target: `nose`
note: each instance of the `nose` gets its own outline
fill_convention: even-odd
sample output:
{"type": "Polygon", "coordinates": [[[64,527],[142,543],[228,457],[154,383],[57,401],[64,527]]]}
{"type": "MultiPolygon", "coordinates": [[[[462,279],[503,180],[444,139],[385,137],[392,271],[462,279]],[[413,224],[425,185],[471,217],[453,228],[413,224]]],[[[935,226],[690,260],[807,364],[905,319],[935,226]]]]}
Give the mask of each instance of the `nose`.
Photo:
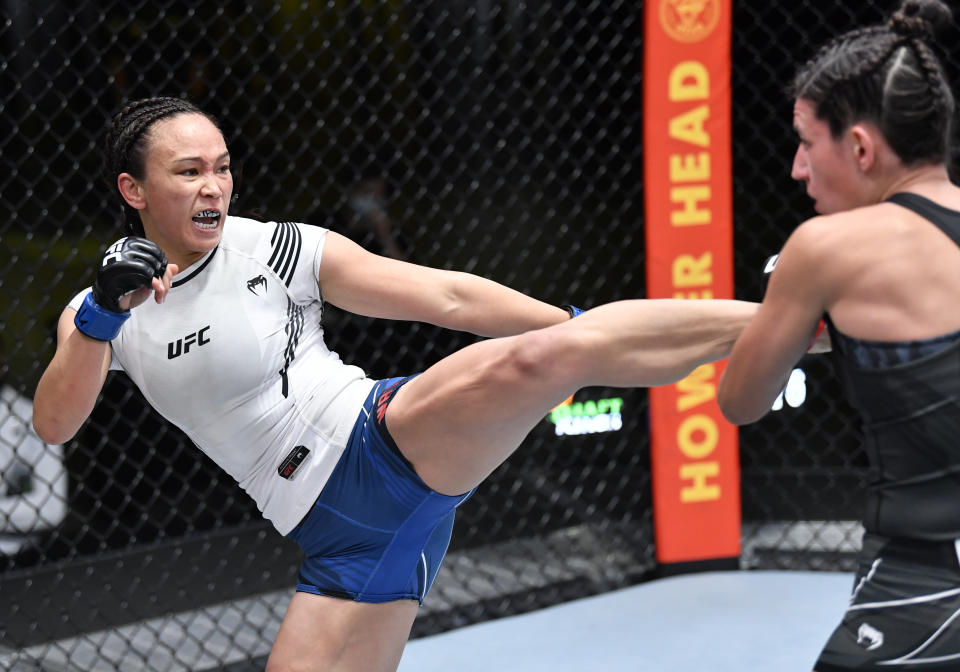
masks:
{"type": "Polygon", "coordinates": [[[801,181],[806,181],[809,176],[808,163],[804,146],[799,144],[794,158],[791,171],[791,176],[794,180],[801,181]]]}
{"type": "Polygon", "coordinates": [[[214,178],[210,177],[204,181],[201,190],[201,195],[205,197],[218,198],[222,195],[222,190],[214,178]]]}

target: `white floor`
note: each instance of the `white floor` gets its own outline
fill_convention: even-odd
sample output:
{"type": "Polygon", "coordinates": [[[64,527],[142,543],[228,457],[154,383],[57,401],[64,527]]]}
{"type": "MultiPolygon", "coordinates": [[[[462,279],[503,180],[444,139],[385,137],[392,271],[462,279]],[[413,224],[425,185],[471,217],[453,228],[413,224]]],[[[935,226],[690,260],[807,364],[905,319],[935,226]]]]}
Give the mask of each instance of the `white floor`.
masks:
{"type": "Polygon", "coordinates": [[[655,580],[634,587],[522,615],[480,624],[409,642],[398,672],[486,672],[500,670],[531,672],[637,671],[676,672],[810,672],[821,647],[843,614],[852,586],[852,575],[843,573],[751,571],[701,573],[655,580]]]}

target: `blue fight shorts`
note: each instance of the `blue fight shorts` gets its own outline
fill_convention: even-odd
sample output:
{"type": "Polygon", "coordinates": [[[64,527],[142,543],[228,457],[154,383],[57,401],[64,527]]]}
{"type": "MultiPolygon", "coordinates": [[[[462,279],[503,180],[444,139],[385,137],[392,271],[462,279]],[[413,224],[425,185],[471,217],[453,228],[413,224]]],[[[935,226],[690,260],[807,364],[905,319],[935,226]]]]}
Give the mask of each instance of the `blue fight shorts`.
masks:
{"type": "Polygon", "coordinates": [[[437,575],[450,541],[455,510],[473,491],[461,496],[447,496],[431,490],[419,477],[397,448],[383,421],[386,408],[395,393],[409,378],[404,377],[378,381],[366,399],[342,456],[309,513],[288,536],[299,544],[306,556],[300,570],[297,591],[373,603],[407,599],[422,601],[437,575]]]}

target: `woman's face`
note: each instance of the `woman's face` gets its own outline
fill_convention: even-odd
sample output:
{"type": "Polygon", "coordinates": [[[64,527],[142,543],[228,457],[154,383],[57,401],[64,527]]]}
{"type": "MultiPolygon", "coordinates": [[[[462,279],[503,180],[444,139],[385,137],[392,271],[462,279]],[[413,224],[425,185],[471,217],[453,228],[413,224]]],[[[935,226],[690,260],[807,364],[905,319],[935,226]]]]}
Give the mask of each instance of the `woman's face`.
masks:
{"type": "Polygon", "coordinates": [[[233,188],[229,154],[222,133],[208,118],[199,114],[179,114],[156,123],[149,131],[145,161],[145,178],[138,183],[141,202],[139,209],[147,236],[164,250],[171,262],[179,264],[181,269],[197,260],[219,243],[233,188]]]}
{"type": "Polygon", "coordinates": [[[834,139],[826,122],[817,118],[814,105],[801,97],[794,103],[794,128],[799,137],[799,145],[794,158],[791,175],[794,179],[804,183],[807,193],[815,202],[815,210],[820,214],[830,214],[846,210],[866,204],[861,172],[858,167],[856,149],[846,134],[838,139],[834,139]]]}

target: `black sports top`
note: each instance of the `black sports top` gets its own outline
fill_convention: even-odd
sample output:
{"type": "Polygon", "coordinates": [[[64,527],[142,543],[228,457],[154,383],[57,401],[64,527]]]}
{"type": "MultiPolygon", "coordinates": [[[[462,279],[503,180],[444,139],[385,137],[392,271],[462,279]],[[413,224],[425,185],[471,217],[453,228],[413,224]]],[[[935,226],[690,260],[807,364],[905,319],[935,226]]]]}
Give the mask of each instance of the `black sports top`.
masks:
{"type": "MultiPolygon", "coordinates": [[[[862,417],[865,444],[870,466],[864,527],[867,531],[887,536],[934,540],[960,539],[960,331],[936,338],[903,342],[883,342],[855,339],[838,332],[827,314],[825,319],[830,330],[835,362],[850,400],[862,417]]],[[[887,200],[916,212],[929,220],[960,246],[960,212],[947,209],[917,194],[899,193],[887,200]]]]}

